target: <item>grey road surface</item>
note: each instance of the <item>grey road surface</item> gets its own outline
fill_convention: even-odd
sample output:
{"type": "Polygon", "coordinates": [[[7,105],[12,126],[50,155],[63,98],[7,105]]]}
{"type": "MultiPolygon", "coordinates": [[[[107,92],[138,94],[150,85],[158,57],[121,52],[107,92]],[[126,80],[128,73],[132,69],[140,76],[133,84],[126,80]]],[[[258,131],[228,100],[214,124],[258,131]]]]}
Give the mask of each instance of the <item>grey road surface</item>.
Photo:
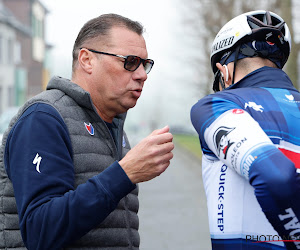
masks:
{"type": "Polygon", "coordinates": [[[211,250],[207,213],[206,200],[203,187],[200,160],[175,144],[174,156],[168,169],[162,175],[151,181],[139,184],[140,191],[139,195],[140,203],[140,209],[139,213],[140,221],[141,250],[211,250]]]}

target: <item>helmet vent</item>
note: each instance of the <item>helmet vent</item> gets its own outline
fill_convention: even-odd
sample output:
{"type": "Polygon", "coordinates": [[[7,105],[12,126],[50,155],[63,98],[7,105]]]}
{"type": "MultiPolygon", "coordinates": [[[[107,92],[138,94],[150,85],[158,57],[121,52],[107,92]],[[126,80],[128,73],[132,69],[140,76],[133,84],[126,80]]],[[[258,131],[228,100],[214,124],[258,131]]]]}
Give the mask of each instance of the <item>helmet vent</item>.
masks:
{"type": "Polygon", "coordinates": [[[251,29],[256,29],[260,27],[260,26],[250,20],[248,20],[248,23],[251,29]]]}

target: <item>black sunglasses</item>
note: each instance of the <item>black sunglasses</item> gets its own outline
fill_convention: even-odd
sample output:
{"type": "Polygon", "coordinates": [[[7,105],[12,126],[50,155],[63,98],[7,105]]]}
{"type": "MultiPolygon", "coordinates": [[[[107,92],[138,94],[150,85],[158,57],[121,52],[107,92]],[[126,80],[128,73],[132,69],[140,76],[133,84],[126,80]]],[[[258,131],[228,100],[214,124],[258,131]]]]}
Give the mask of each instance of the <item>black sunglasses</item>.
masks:
{"type": "MultiPolygon", "coordinates": [[[[154,61],[151,59],[143,59],[138,56],[131,55],[125,56],[119,55],[103,52],[97,51],[92,49],[86,48],[88,50],[95,53],[113,56],[125,59],[124,64],[124,68],[129,71],[135,71],[140,65],[142,62],[145,72],[148,74],[151,70],[154,64],[154,61]]],[[[84,48],[79,48],[82,49],[84,48]]]]}

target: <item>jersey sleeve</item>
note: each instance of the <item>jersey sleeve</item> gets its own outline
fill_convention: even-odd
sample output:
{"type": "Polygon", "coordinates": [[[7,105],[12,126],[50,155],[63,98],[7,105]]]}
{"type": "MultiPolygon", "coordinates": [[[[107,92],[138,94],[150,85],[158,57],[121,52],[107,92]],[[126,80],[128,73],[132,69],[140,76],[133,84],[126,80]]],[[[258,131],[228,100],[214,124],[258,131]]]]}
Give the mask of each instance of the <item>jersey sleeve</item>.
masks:
{"type": "Polygon", "coordinates": [[[214,97],[214,95],[210,95],[200,100],[192,107],[191,112],[191,121],[193,125],[199,136],[202,151],[206,156],[210,156],[214,158],[218,158],[217,157],[208,145],[204,137],[205,132],[208,127],[221,115],[225,112],[229,110],[238,109],[242,109],[239,105],[233,101],[227,98],[214,97]]]}
{"type": "Polygon", "coordinates": [[[74,189],[74,168],[72,158],[72,147],[67,128],[58,112],[48,104],[34,104],[26,110],[9,134],[5,152],[5,166],[8,174],[13,184],[20,222],[20,229],[25,244],[28,249],[60,249],[68,243],[81,237],[101,222],[114,210],[121,199],[135,188],[119,164],[115,162],[104,171],[93,177],[85,183],[74,189]]]}
{"type": "Polygon", "coordinates": [[[300,249],[300,245],[298,241],[293,241],[295,237],[300,235],[300,202],[298,198],[300,193],[300,180],[294,164],[276,147],[254,119],[245,111],[230,101],[220,99],[217,112],[212,110],[217,106],[210,104],[206,101],[198,103],[192,108],[192,118],[193,124],[199,135],[202,147],[228,166],[236,171],[240,175],[249,180],[249,183],[254,187],[256,197],[264,213],[274,228],[283,239],[290,239],[285,242],[287,249],[300,249]],[[202,110],[197,114],[194,112],[202,110]],[[203,117],[199,116],[204,113],[203,117]]]}
{"type": "Polygon", "coordinates": [[[225,112],[221,115],[208,127],[206,129],[204,133],[204,139],[209,148],[218,158],[220,160],[228,166],[247,179],[249,179],[249,171],[254,161],[260,161],[261,157],[264,157],[264,154],[270,150],[276,150],[276,148],[269,138],[260,127],[258,123],[245,111],[241,109],[233,109],[225,112]]]}

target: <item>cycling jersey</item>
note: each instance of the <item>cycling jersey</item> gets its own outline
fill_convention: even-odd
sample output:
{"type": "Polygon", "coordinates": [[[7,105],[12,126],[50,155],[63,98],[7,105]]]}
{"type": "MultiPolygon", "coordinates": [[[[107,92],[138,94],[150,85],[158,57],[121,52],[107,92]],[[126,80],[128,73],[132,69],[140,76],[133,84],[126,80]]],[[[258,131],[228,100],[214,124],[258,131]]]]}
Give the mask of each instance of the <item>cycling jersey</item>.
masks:
{"type": "Polygon", "coordinates": [[[196,103],[191,110],[191,118],[193,125],[198,133],[203,154],[202,161],[203,182],[206,193],[210,228],[213,250],[222,249],[226,250],[239,249],[300,249],[300,222],[300,203],[299,199],[300,189],[300,181],[296,169],[300,169],[300,93],[293,86],[289,78],[282,70],[268,67],[263,67],[249,74],[240,81],[225,90],[205,97],[196,103]]]}

